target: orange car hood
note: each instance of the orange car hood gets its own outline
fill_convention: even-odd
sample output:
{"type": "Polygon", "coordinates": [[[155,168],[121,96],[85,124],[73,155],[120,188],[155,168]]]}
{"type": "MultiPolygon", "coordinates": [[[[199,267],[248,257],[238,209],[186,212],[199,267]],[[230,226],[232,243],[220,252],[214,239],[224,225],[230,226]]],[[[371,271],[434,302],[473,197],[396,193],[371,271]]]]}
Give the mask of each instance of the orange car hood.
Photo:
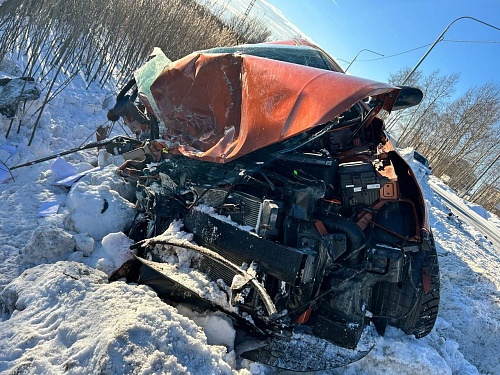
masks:
{"type": "Polygon", "coordinates": [[[221,163],[227,162],[261,148],[281,141],[334,119],[359,101],[369,96],[379,96],[383,101],[383,107],[390,112],[399,91],[398,87],[330,71],[247,55],[233,54],[212,54],[194,53],[172,63],[159,75],[150,87],[151,92],[159,111],[158,116],[165,123],[166,132],[163,137],[175,145],[172,150],[191,158],[221,163]]]}

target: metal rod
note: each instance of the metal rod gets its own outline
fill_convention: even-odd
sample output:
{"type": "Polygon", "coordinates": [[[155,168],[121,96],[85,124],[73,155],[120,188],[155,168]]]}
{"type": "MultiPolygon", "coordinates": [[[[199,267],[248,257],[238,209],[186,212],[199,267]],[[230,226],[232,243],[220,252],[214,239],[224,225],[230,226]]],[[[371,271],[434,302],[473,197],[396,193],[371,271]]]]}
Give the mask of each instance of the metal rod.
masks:
{"type": "Polygon", "coordinates": [[[344,72],[348,72],[347,71],[349,68],[357,58],[360,54],[361,52],[366,51],[371,52],[373,53],[381,56],[384,57],[384,55],[374,51],[367,49],[363,49],[359,51],[354,58],[349,64],[347,68],[346,68],[344,72]]]}
{"type": "Polygon", "coordinates": [[[46,157],[25,163],[11,167],[10,166],[9,170],[13,170],[24,167],[29,166],[60,157],[66,155],[87,149],[91,148],[95,148],[101,146],[105,146],[114,143],[124,143],[140,144],[141,142],[135,139],[125,137],[121,136],[118,136],[110,139],[106,139],[101,141],[91,142],[86,145],[79,147],[63,151],[46,157]]]}
{"type": "Polygon", "coordinates": [[[497,27],[473,17],[467,16],[463,16],[456,19],[449,24],[438,37],[435,41],[410,72],[406,77],[400,85],[404,85],[409,79],[417,69],[423,61],[431,51],[437,44],[437,43],[441,41],[444,35],[448,30],[451,26],[454,23],[459,20],[464,19],[471,19],[500,31],[500,28],[497,27]]]}

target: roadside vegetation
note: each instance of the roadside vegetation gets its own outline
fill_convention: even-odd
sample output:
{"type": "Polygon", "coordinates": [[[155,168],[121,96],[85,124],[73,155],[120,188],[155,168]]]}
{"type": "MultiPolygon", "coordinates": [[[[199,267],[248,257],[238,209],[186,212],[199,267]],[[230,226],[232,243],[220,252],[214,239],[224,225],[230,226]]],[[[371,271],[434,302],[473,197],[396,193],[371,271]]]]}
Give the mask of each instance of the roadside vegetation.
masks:
{"type": "MultiPolygon", "coordinates": [[[[468,89],[464,94],[456,95],[455,88],[459,78],[458,74],[444,74],[436,71],[426,76],[417,71],[408,84],[422,88],[425,97],[418,106],[392,113],[385,122],[389,131],[398,132],[398,147],[412,147],[427,156],[434,174],[438,177],[444,178],[448,185],[457,191],[460,196],[480,205],[500,215],[500,84],[490,83],[468,89]]],[[[390,77],[388,81],[394,84],[402,81],[410,69],[403,69],[390,77]]]]}
{"type": "MultiPolygon", "coordinates": [[[[113,0],[103,1],[95,0],[77,1],[55,0],[5,0],[0,8],[0,62],[5,55],[26,54],[23,75],[33,77],[39,82],[44,96],[40,107],[36,112],[30,146],[45,106],[78,75],[83,75],[88,85],[96,82],[103,86],[110,84],[119,86],[129,79],[136,68],[143,64],[154,47],[160,47],[171,60],[175,60],[196,50],[226,45],[261,42],[269,38],[271,34],[258,20],[242,18],[222,19],[224,9],[216,7],[208,1],[202,2],[191,0],[113,0]]],[[[6,137],[13,130],[11,121],[6,137]]]]}
{"type": "MultiPolygon", "coordinates": [[[[225,45],[261,42],[270,39],[271,33],[260,20],[239,17],[223,18],[224,9],[216,6],[208,0],[115,0],[101,1],[95,0],[77,1],[55,0],[5,0],[0,7],[0,62],[4,56],[16,56],[24,60],[22,76],[34,77],[42,90],[42,100],[36,102],[39,107],[28,111],[34,116],[25,119],[22,111],[10,121],[5,137],[28,121],[31,131],[30,146],[46,105],[78,75],[83,76],[88,86],[96,83],[102,86],[119,87],[132,76],[133,71],[143,63],[155,47],[160,47],[170,59],[175,60],[196,50],[225,45]]],[[[459,79],[458,74],[443,75],[437,71],[425,76],[417,72],[408,84],[421,87],[426,95],[420,105],[403,111],[397,111],[387,117],[387,128],[399,136],[399,147],[411,146],[427,156],[436,176],[450,178],[446,182],[460,194],[500,215],[499,199],[500,195],[500,86],[492,83],[470,89],[459,97],[455,96],[455,86],[459,79]]],[[[388,78],[391,83],[401,82],[409,70],[404,69],[388,78]]]]}

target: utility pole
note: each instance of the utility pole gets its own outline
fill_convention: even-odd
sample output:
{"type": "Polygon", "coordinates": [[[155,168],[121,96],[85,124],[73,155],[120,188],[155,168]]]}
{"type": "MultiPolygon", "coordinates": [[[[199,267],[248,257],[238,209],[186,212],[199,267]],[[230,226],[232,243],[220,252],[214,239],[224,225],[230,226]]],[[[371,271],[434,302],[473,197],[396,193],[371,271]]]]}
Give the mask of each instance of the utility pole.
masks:
{"type": "Polygon", "coordinates": [[[245,22],[251,10],[255,4],[257,0],[251,0],[247,8],[244,13],[244,14],[241,18],[240,22],[238,22],[238,26],[237,29],[241,29],[245,22]]]}
{"type": "Polygon", "coordinates": [[[255,4],[257,0],[251,0],[251,1],[246,10],[244,14],[244,19],[246,19],[246,18],[255,4]]]}
{"type": "Polygon", "coordinates": [[[470,16],[464,16],[456,19],[450,23],[438,37],[435,41],[419,61],[406,77],[400,85],[404,85],[409,79],[428,55],[431,51],[437,44],[439,42],[442,40],[444,35],[452,25],[453,24],[457,21],[463,19],[470,19],[483,24],[490,27],[500,31],[500,28],[470,16]]]}

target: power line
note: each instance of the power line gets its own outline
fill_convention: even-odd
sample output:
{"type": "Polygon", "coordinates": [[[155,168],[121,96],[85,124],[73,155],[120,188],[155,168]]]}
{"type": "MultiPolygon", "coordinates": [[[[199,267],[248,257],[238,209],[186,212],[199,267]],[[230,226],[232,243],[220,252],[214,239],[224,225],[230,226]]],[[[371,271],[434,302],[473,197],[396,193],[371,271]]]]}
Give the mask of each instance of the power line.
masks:
{"type": "Polygon", "coordinates": [[[381,60],[397,56],[412,52],[429,46],[433,43],[430,43],[425,45],[408,50],[398,53],[391,55],[386,56],[384,57],[371,59],[359,60],[357,61],[372,61],[381,60]]]}
{"type": "MultiPolygon", "coordinates": [[[[429,43],[424,45],[414,48],[401,52],[390,55],[387,55],[383,57],[370,59],[357,59],[356,61],[364,62],[368,62],[382,60],[402,55],[430,46],[433,43],[429,43]]],[[[444,39],[439,42],[461,43],[480,44],[500,44],[500,41],[495,41],[473,40],[452,40],[444,39]]],[[[348,61],[341,59],[336,59],[342,61],[348,61]]]]}
{"type": "MultiPolygon", "coordinates": [[[[382,60],[393,57],[405,54],[411,52],[430,46],[433,43],[431,43],[418,47],[402,52],[391,55],[388,55],[383,57],[371,59],[358,60],[356,61],[368,62],[373,61],[382,60]]],[[[350,62],[342,59],[336,58],[336,60],[343,61],[347,63],[349,63],[350,62]]]]}
{"type": "Polygon", "coordinates": [[[441,41],[447,42],[462,43],[481,44],[500,44],[500,41],[492,41],[474,40],[447,40],[445,39],[441,41]]]}

